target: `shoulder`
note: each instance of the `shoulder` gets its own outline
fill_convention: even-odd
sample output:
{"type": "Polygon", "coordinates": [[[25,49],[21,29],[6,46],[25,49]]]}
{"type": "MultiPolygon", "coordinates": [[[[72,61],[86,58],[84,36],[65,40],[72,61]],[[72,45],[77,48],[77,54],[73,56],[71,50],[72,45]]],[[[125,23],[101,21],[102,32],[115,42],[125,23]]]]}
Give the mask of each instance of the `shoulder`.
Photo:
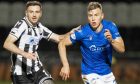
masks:
{"type": "Polygon", "coordinates": [[[45,26],[40,22],[38,24],[39,28],[44,29],[48,29],[48,30],[50,29],[45,26]]]}
{"type": "Polygon", "coordinates": [[[39,27],[45,27],[40,21],[38,24],[39,27]]]}
{"type": "Polygon", "coordinates": [[[80,28],[75,32],[80,33],[84,33],[87,27],[87,24],[83,25],[81,25],[81,28],[80,28]]]}
{"type": "Polygon", "coordinates": [[[116,24],[112,21],[104,20],[102,22],[103,26],[105,26],[105,27],[110,29],[115,28],[117,28],[116,24]]]}
{"type": "Polygon", "coordinates": [[[81,30],[82,32],[86,32],[90,27],[89,23],[85,24],[81,26],[81,30]]]}
{"type": "Polygon", "coordinates": [[[42,24],[42,23],[39,22],[38,25],[39,28],[47,28],[43,25],[42,24]]]}
{"type": "Polygon", "coordinates": [[[89,23],[88,23],[84,25],[83,25],[81,29],[82,29],[82,31],[85,35],[89,33],[91,31],[91,27],[89,23]]]}
{"type": "Polygon", "coordinates": [[[105,25],[112,26],[116,26],[116,24],[112,21],[106,20],[102,20],[102,24],[105,25]]]}
{"type": "Polygon", "coordinates": [[[82,27],[76,31],[76,34],[84,37],[85,36],[87,35],[89,27],[89,24],[85,24],[80,26],[82,27]]]}
{"type": "Polygon", "coordinates": [[[89,23],[85,23],[87,24],[82,25],[82,29],[83,27],[85,29],[90,27],[89,23]]]}
{"type": "Polygon", "coordinates": [[[28,26],[24,20],[23,19],[18,21],[17,21],[15,25],[14,24],[14,28],[24,28],[28,27],[28,26]]]}
{"type": "Polygon", "coordinates": [[[38,23],[38,25],[40,29],[43,33],[47,33],[48,34],[49,33],[53,33],[51,30],[40,23],[38,23]]]}

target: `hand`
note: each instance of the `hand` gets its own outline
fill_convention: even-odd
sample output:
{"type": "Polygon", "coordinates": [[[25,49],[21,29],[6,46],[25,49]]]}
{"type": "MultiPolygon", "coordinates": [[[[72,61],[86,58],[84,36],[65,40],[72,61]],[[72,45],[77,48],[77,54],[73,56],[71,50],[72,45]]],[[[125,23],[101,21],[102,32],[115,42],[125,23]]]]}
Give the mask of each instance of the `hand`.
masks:
{"type": "Polygon", "coordinates": [[[112,40],[112,36],[109,30],[107,29],[105,29],[105,33],[104,34],[107,39],[111,42],[112,42],[113,38],[112,40]]]}
{"type": "Polygon", "coordinates": [[[22,52],[22,54],[21,55],[28,59],[35,60],[38,58],[36,56],[35,53],[32,53],[22,52]]]}
{"type": "Polygon", "coordinates": [[[67,80],[67,78],[69,78],[70,71],[69,66],[67,67],[62,67],[60,72],[60,76],[61,76],[63,80],[67,80]]]}
{"type": "Polygon", "coordinates": [[[78,31],[81,27],[81,25],[77,26],[79,27],[73,28],[70,32],[70,34],[72,34],[76,31],[78,31]]]}

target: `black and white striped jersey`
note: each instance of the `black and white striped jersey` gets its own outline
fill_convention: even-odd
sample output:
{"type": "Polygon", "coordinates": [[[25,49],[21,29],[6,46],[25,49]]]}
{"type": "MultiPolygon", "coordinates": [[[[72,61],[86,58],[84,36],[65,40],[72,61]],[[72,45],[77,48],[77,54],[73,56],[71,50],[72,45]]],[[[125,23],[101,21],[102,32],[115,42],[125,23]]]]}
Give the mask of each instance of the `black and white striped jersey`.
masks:
{"type": "Polygon", "coordinates": [[[12,52],[12,57],[11,57],[13,65],[12,63],[12,72],[17,75],[27,74],[31,74],[32,72],[37,71],[42,67],[42,63],[40,62],[39,57],[37,53],[37,49],[39,44],[39,41],[43,38],[47,39],[48,41],[49,39],[53,34],[53,32],[49,30],[49,29],[45,27],[40,23],[38,23],[36,27],[33,27],[29,21],[27,20],[29,19],[24,18],[23,19],[17,22],[15,26],[11,29],[10,34],[16,37],[17,39],[17,41],[15,43],[19,49],[24,50],[24,51],[32,53],[32,52],[36,54],[38,57],[36,61],[28,59],[20,55],[13,53],[12,52]]]}

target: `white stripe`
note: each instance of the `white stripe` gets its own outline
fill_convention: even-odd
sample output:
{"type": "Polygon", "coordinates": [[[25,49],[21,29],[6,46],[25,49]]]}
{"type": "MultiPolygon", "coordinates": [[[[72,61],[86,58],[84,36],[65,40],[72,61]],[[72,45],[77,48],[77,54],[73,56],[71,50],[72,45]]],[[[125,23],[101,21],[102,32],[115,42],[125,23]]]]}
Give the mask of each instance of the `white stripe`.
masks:
{"type": "Polygon", "coordinates": [[[14,74],[21,75],[22,75],[22,67],[21,69],[22,61],[22,56],[19,56],[18,54],[17,58],[15,68],[14,74]]]}
{"type": "MultiPolygon", "coordinates": [[[[22,23],[21,28],[26,29],[26,30],[22,36],[21,37],[19,41],[19,48],[22,50],[24,50],[25,46],[25,44],[30,44],[29,47],[29,51],[30,53],[33,52],[33,45],[35,45],[30,42],[32,36],[35,41],[36,39],[35,43],[36,42],[35,46],[36,44],[36,51],[38,47],[38,41],[42,39],[43,36],[44,38],[43,34],[43,30],[45,30],[45,32],[48,32],[48,36],[47,36],[48,38],[51,34],[53,32],[48,29],[49,28],[44,27],[40,22],[39,27],[40,25],[39,31],[37,27],[36,30],[37,36],[34,36],[34,32],[33,30],[32,33],[33,35],[27,35],[28,33],[28,27],[25,23],[24,26],[22,23]]],[[[16,62],[15,63],[15,69],[14,73],[16,73],[18,75],[22,75],[22,56],[18,55],[17,58],[16,62]]],[[[34,67],[35,71],[38,71],[39,69],[38,63],[42,66],[42,64],[39,59],[38,61],[36,59],[35,63],[35,66],[34,67]]],[[[32,65],[32,61],[28,59],[27,60],[27,66],[30,66],[28,67],[27,67],[28,73],[27,74],[31,72],[29,68],[31,68],[29,67],[34,65],[32,65]]],[[[19,36],[21,34],[19,33],[18,32],[16,36],[19,36]]],[[[37,52],[35,52],[37,56],[38,56],[37,52]]]]}
{"type": "Polygon", "coordinates": [[[32,61],[29,59],[27,59],[27,74],[31,74],[32,72],[31,71],[32,61]]]}
{"type": "MultiPolygon", "coordinates": [[[[24,56],[18,55],[17,54],[16,64],[15,65],[15,69],[14,73],[18,75],[22,75],[22,57],[24,56]]],[[[21,41],[20,43],[19,41],[19,48],[22,50],[24,50],[24,46],[20,46],[21,41]]]]}
{"type": "MultiPolygon", "coordinates": [[[[38,71],[39,70],[38,63],[40,64],[40,60],[38,61],[37,59],[35,62],[35,68],[34,66],[35,71],[38,71]]],[[[35,53],[36,55],[39,60],[39,58],[38,53],[36,51],[35,53]]]]}
{"type": "MultiPolygon", "coordinates": [[[[28,59],[27,60],[27,74],[31,74],[32,73],[31,69],[32,65],[32,60],[28,59]]],[[[30,45],[29,47],[29,51],[27,52],[32,53],[33,45],[30,45]]]]}

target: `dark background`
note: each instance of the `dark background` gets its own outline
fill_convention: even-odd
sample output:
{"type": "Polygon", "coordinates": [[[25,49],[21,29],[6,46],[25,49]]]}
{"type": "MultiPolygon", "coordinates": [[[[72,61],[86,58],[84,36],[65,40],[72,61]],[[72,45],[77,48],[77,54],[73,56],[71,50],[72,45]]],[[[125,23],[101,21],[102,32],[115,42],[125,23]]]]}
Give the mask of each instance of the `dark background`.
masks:
{"type": "MultiPolygon", "coordinates": [[[[103,9],[105,14],[105,19],[110,20],[111,20],[116,23],[123,39],[124,39],[126,50],[127,51],[123,54],[119,54],[115,52],[113,54],[113,67],[112,69],[117,79],[117,80],[132,81],[140,81],[140,67],[139,69],[140,61],[140,9],[140,1],[138,0],[93,0],[94,1],[99,1],[103,5],[103,9]]],[[[58,34],[62,34],[66,33],[72,29],[72,28],[76,27],[81,24],[82,25],[86,23],[87,23],[86,10],[86,9],[88,2],[93,1],[91,0],[40,0],[43,5],[43,15],[41,19],[41,22],[47,27],[54,32],[58,34]],[[45,4],[49,3],[51,6],[47,8],[45,4]],[[76,5],[81,4],[75,8],[72,6],[76,3],[76,5]],[[53,8],[50,7],[53,5],[53,8]],[[79,9],[76,8],[79,7],[79,9]],[[65,15],[60,15],[63,14],[65,15]],[[81,17],[82,19],[79,18],[81,17]]],[[[26,1],[27,3],[27,0],[0,0],[0,79],[3,80],[10,80],[10,71],[9,73],[11,63],[10,60],[10,52],[7,51],[2,47],[5,40],[9,32],[16,22],[24,17],[24,6],[26,1]],[[1,5],[6,4],[6,7],[1,5]]],[[[57,44],[43,39],[40,43],[38,51],[39,51],[40,56],[42,63],[43,61],[44,66],[52,75],[56,80],[60,80],[60,78],[58,75],[59,70],[61,65],[59,58],[57,46],[57,44]]],[[[80,75],[80,64],[81,56],[79,46],[79,44],[76,44],[76,45],[68,47],[67,52],[68,50],[68,58],[71,65],[72,72],[73,74],[70,79],[71,80],[81,80],[80,75]]]]}

